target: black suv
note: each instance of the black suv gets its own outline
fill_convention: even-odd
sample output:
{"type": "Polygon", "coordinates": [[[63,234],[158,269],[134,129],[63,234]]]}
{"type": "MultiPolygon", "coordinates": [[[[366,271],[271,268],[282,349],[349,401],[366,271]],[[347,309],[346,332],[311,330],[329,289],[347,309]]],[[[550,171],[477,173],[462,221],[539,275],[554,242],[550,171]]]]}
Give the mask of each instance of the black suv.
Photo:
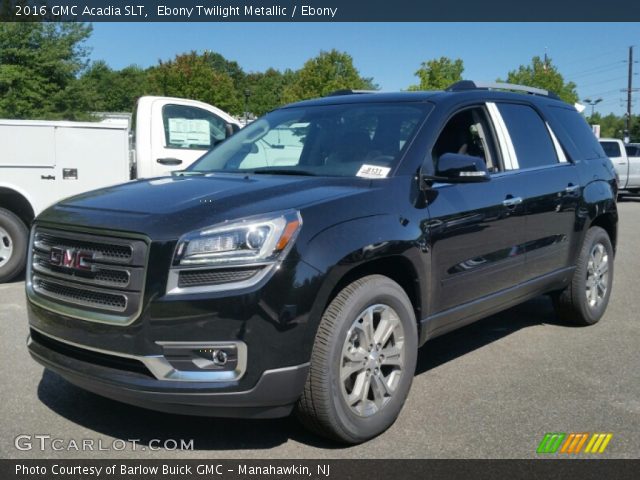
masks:
{"type": "Polygon", "coordinates": [[[616,179],[613,167],[581,115],[550,92],[507,84],[482,85],[465,80],[442,92],[338,94],[281,108],[252,123],[205,154],[189,168],[166,178],[144,179],[76,196],[51,207],[37,218],[31,232],[27,287],[30,328],[29,349],[36,360],[78,386],[107,397],[161,411],[201,415],[263,418],[285,416],[295,409],[304,424],[320,434],[348,443],[362,442],[384,431],[394,422],[408,394],[416,365],[417,349],[428,340],[539,295],[551,294],[561,318],[584,326],[602,318],[611,292],[617,226],[616,179]]]}

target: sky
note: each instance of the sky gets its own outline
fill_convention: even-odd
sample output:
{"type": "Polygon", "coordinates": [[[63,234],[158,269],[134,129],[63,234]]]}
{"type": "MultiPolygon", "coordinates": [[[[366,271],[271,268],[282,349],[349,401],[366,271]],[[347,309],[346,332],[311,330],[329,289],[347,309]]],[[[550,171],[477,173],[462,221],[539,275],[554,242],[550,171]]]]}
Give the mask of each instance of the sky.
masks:
{"type": "MultiPolygon", "coordinates": [[[[91,60],[104,60],[113,68],[118,69],[131,64],[147,67],[185,52],[211,50],[239,63],[246,72],[263,71],[269,67],[298,69],[309,59],[323,50],[337,49],[350,54],[362,76],[371,77],[384,91],[397,91],[417,82],[414,73],[423,61],[442,56],[463,59],[465,68],[463,78],[484,81],[492,81],[506,77],[507,72],[530,62],[532,56],[548,54],[565,78],[576,82],[581,99],[603,99],[595,108],[597,112],[622,114],[626,109],[626,94],[619,91],[627,87],[628,47],[635,45],[634,57],[640,60],[640,23],[93,23],[93,33],[87,44],[92,48],[91,60]]],[[[640,92],[635,92],[632,113],[640,114],[640,92]]],[[[640,76],[636,72],[633,87],[640,86],[640,76]]],[[[640,73],[640,63],[634,63],[634,70],[640,73]]]]}

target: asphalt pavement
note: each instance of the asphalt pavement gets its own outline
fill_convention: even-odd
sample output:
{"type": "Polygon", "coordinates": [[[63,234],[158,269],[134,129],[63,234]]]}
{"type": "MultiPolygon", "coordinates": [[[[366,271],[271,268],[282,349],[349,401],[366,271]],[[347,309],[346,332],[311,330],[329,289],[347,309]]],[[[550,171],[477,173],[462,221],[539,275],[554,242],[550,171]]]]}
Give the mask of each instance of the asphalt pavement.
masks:
{"type": "Polygon", "coordinates": [[[78,389],[31,360],[26,349],[27,324],[23,280],[0,286],[0,458],[230,458],[246,459],[287,458],[535,458],[537,446],[547,432],[592,432],[614,434],[601,458],[640,458],[640,198],[620,201],[620,230],[613,291],[607,312],[598,325],[582,328],[560,324],[547,297],[539,298],[427,343],[421,350],[412,389],[399,419],[387,432],[365,444],[348,448],[332,444],[307,433],[293,418],[257,421],[192,417],[158,413],[112,401],[78,389]],[[187,445],[193,440],[193,450],[174,449],[183,439],[187,445]]]}

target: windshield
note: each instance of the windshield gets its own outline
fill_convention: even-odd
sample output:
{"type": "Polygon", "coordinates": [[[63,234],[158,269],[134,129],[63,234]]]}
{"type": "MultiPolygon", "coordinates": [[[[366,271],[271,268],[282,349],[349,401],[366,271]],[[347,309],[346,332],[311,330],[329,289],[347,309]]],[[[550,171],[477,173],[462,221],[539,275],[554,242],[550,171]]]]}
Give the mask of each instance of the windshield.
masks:
{"type": "Polygon", "coordinates": [[[232,171],[243,172],[332,176],[356,176],[363,166],[393,168],[429,109],[429,104],[419,103],[366,103],[286,108],[272,112],[249,125],[203,156],[187,170],[196,172],[232,171]]]}

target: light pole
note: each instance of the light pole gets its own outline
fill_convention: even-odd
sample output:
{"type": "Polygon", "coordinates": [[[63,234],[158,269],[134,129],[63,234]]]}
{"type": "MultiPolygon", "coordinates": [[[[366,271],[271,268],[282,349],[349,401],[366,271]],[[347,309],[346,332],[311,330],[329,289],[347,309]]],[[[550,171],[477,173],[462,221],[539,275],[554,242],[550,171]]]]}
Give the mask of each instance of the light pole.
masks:
{"type": "Polygon", "coordinates": [[[601,102],[604,99],[600,98],[593,100],[588,98],[583,100],[586,103],[591,106],[591,117],[593,117],[595,108],[596,107],[594,106],[601,102]]]}
{"type": "Polygon", "coordinates": [[[251,95],[251,91],[248,89],[247,88],[244,92],[245,100],[245,125],[249,124],[248,123],[248,116],[249,112],[248,111],[248,106],[249,98],[251,95]]]}

